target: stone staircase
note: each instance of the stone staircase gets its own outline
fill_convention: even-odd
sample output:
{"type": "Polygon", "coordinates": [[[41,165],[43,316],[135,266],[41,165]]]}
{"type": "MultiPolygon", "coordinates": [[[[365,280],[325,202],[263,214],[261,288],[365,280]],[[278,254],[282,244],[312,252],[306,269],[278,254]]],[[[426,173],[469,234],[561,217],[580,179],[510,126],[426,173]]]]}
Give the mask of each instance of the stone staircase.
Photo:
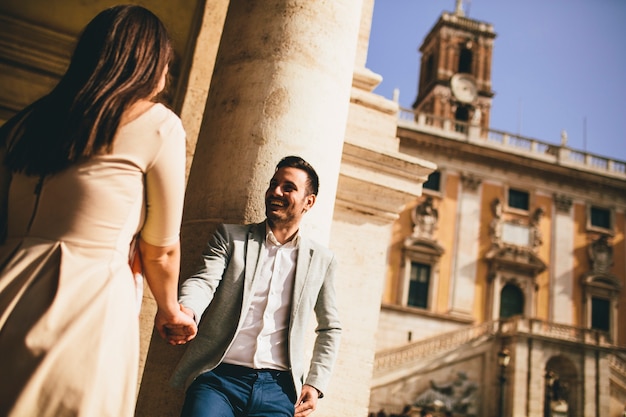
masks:
{"type": "Polygon", "coordinates": [[[492,321],[475,326],[460,329],[415,342],[377,352],[375,356],[372,383],[372,387],[380,386],[392,381],[397,380],[409,375],[425,371],[434,366],[438,366],[443,362],[455,360],[461,355],[484,345],[498,333],[501,325],[501,321],[492,321]]]}
{"type": "Polygon", "coordinates": [[[545,337],[557,340],[566,341],[612,349],[614,353],[608,356],[612,380],[626,396],[626,349],[612,345],[605,335],[592,330],[547,322],[541,320],[518,317],[508,319],[491,321],[475,326],[463,328],[401,346],[387,349],[377,352],[374,359],[373,380],[372,386],[376,387],[412,374],[426,371],[431,367],[438,366],[448,361],[456,360],[461,355],[466,355],[475,350],[486,346],[486,342],[492,339],[497,335],[503,336],[519,334],[536,337],[545,337]]]}
{"type": "Polygon", "coordinates": [[[618,394],[623,400],[626,404],[626,352],[616,352],[608,357],[611,384],[615,387],[616,394],[618,394]]]}

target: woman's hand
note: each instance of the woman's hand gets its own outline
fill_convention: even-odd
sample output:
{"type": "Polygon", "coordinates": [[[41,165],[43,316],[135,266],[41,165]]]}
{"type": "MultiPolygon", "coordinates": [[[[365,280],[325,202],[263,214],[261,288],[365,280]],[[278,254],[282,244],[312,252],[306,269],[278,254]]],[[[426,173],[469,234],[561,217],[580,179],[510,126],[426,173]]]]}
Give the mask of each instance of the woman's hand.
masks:
{"type": "Polygon", "coordinates": [[[159,309],[155,317],[155,326],[161,337],[172,345],[177,345],[184,344],[193,339],[197,333],[197,326],[193,316],[193,312],[180,304],[180,309],[172,314],[168,314],[159,309]]]}

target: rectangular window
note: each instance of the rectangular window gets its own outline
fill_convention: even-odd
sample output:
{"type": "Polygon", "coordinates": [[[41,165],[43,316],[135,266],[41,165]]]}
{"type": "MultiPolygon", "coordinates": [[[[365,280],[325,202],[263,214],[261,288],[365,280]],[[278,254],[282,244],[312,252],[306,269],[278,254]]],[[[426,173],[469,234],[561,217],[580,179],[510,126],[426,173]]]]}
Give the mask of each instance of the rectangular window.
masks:
{"type": "Polygon", "coordinates": [[[511,208],[527,211],[529,210],[529,193],[525,191],[518,190],[510,188],[508,191],[508,207],[511,208]]]}
{"type": "Polygon", "coordinates": [[[592,310],[591,315],[591,328],[597,330],[609,332],[610,328],[610,302],[608,299],[592,297],[591,302],[591,306],[592,310]]]}
{"type": "Polygon", "coordinates": [[[430,174],[427,181],[423,184],[423,188],[435,191],[440,191],[440,184],[441,174],[439,171],[435,171],[430,174]]]}
{"type": "Polygon", "coordinates": [[[414,307],[427,308],[428,306],[428,299],[430,279],[431,267],[430,265],[413,262],[412,261],[411,266],[408,301],[407,304],[414,307]]]}
{"type": "Polygon", "coordinates": [[[590,211],[590,226],[595,227],[606,229],[612,229],[611,220],[611,213],[609,209],[602,208],[593,206],[591,206],[590,211]]]}

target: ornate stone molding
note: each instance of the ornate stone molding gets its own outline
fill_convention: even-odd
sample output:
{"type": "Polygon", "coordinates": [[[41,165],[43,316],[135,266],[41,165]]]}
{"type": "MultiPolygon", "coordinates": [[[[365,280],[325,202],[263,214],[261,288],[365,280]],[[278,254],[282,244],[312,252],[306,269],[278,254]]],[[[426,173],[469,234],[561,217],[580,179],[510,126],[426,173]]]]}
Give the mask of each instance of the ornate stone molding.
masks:
{"type": "Polygon", "coordinates": [[[608,240],[608,236],[602,235],[588,246],[588,253],[593,273],[598,274],[609,274],[610,270],[613,265],[613,249],[608,240]]]}
{"type": "Polygon", "coordinates": [[[461,176],[461,180],[463,188],[468,191],[472,192],[476,192],[482,181],[483,180],[477,177],[472,174],[462,174],[461,176]]]}
{"type": "Polygon", "coordinates": [[[572,205],[572,198],[569,197],[565,195],[559,194],[554,194],[554,198],[555,206],[557,210],[557,212],[568,213],[572,205]]]}

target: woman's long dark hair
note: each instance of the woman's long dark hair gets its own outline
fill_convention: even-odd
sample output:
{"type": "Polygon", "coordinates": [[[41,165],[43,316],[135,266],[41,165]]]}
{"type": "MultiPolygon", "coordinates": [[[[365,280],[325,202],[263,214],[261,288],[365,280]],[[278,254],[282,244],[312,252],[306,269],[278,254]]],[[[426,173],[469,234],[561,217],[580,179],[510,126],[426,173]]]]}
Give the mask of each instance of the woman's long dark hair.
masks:
{"type": "Polygon", "coordinates": [[[58,172],[76,162],[104,152],[111,152],[114,138],[124,112],[137,101],[152,97],[173,54],[171,43],[164,25],[153,13],[142,7],[134,5],[122,5],[107,9],[98,14],[85,28],[78,42],[67,71],[53,91],[30,105],[7,122],[0,130],[0,143],[7,147],[5,163],[12,172],[22,172],[28,175],[45,175],[58,172]]]}

